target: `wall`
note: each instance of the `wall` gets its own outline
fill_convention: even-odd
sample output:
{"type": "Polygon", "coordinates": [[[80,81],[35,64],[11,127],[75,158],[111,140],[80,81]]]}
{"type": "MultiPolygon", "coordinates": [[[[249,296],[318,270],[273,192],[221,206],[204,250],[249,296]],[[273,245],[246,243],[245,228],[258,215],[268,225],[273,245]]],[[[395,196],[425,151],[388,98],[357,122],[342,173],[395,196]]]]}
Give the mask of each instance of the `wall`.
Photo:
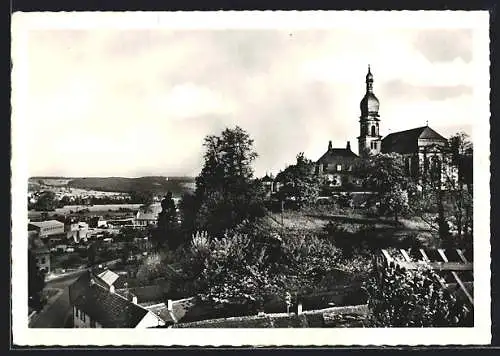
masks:
{"type": "Polygon", "coordinates": [[[42,227],[40,230],[40,236],[49,236],[53,235],[64,234],[64,224],[61,223],[59,226],[59,224],[55,224],[47,227],[42,227]]]}
{"type": "Polygon", "coordinates": [[[87,315],[81,311],[75,306],[73,308],[73,327],[76,328],[90,328],[91,322],[91,318],[87,315]]]}
{"type": "Polygon", "coordinates": [[[155,315],[151,312],[148,312],[135,328],[147,328],[161,326],[165,325],[165,323],[155,315]]]}

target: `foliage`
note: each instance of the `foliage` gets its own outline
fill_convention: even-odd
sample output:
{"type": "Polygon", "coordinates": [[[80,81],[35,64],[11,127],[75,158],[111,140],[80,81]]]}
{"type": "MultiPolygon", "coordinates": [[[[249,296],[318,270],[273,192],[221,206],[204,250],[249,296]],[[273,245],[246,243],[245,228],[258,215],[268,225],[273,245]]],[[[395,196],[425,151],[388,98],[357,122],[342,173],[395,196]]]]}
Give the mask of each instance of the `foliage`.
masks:
{"type": "Polygon", "coordinates": [[[318,238],[316,235],[308,235],[301,233],[295,235],[286,237],[281,245],[282,255],[281,265],[283,269],[283,288],[294,293],[309,293],[323,286],[318,284],[333,270],[339,268],[340,255],[340,251],[336,248],[327,240],[318,238]]]}
{"type": "Polygon", "coordinates": [[[282,185],[277,195],[279,199],[283,201],[288,200],[293,200],[298,208],[315,203],[320,191],[320,180],[317,175],[314,174],[314,162],[306,158],[302,152],[296,156],[296,164],[288,166],[285,170],[279,173],[276,178],[282,185]]]}
{"type": "Polygon", "coordinates": [[[403,157],[395,153],[390,154],[381,154],[373,156],[366,160],[362,160],[356,169],[359,175],[364,179],[366,186],[372,189],[376,192],[375,198],[378,204],[380,213],[386,215],[393,216],[397,222],[398,217],[408,212],[410,196],[414,194],[416,189],[414,184],[406,173],[403,157]]]}
{"type": "Polygon", "coordinates": [[[201,295],[202,299],[215,303],[228,304],[248,304],[261,307],[267,295],[276,293],[280,288],[274,279],[269,265],[265,264],[265,249],[256,246],[247,235],[229,233],[220,238],[212,239],[210,243],[210,253],[206,255],[200,277],[204,281],[205,287],[201,295]]]}
{"type": "Polygon", "coordinates": [[[119,239],[123,241],[130,242],[135,240],[133,239],[139,239],[145,237],[145,235],[144,231],[131,227],[124,227],[120,229],[120,234],[119,239]]]}
{"type": "Polygon", "coordinates": [[[139,266],[136,277],[140,284],[145,285],[149,285],[153,281],[159,278],[164,278],[167,274],[167,266],[165,262],[165,256],[159,253],[157,254],[149,255],[144,259],[142,264],[139,266]]]}
{"type": "Polygon", "coordinates": [[[30,208],[39,211],[54,211],[57,206],[57,202],[55,193],[51,191],[45,191],[41,192],[36,202],[37,203],[31,204],[30,208]]]}
{"type": "Polygon", "coordinates": [[[233,129],[225,129],[220,136],[206,136],[204,145],[206,150],[204,157],[205,161],[201,173],[196,179],[196,226],[208,231],[211,235],[221,235],[226,230],[233,227],[245,219],[252,220],[264,214],[264,203],[265,193],[261,184],[253,178],[253,172],[251,164],[258,155],[253,149],[253,141],[247,133],[238,126],[233,129]]]}
{"type": "Polygon", "coordinates": [[[43,273],[37,265],[36,257],[31,250],[28,250],[28,305],[36,310],[41,310],[43,306],[42,292],[45,285],[45,277],[43,273]]]}
{"type": "Polygon", "coordinates": [[[385,268],[380,267],[375,269],[370,280],[366,285],[369,296],[368,304],[371,311],[371,316],[374,326],[393,327],[428,327],[451,326],[472,326],[472,314],[462,302],[453,297],[450,293],[443,289],[436,278],[440,278],[430,269],[424,268],[416,270],[406,270],[389,267],[385,268]]]}
{"type": "Polygon", "coordinates": [[[130,202],[132,203],[139,204],[143,204],[144,206],[148,206],[152,204],[153,202],[153,193],[150,191],[144,190],[135,190],[130,192],[130,202]]]}
{"type": "Polygon", "coordinates": [[[472,185],[473,179],[472,159],[473,155],[473,145],[469,137],[466,133],[462,132],[458,132],[452,136],[448,139],[449,147],[451,152],[452,158],[452,162],[458,169],[458,174],[459,182],[467,184],[468,186],[472,185]]]}
{"type": "Polygon", "coordinates": [[[180,243],[179,238],[179,232],[175,202],[172,197],[172,193],[168,192],[161,203],[162,209],[158,216],[158,222],[157,227],[152,234],[152,240],[154,241],[158,248],[163,248],[167,243],[171,250],[177,248],[180,243]]]}
{"type": "Polygon", "coordinates": [[[464,243],[470,242],[473,232],[472,160],[472,145],[465,134],[458,133],[450,138],[448,147],[443,150],[441,156],[433,157],[428,166],[427,179],[423,179],[423,191],[411,202],[412,212],[428,222],[430,226],[438,231],[444,248],[459,247],[464,243]],[[435,214],[430,218],[424,216],[430,213],[435,214]],[[465,163],[470,155],[469,166],[465,163]]]}

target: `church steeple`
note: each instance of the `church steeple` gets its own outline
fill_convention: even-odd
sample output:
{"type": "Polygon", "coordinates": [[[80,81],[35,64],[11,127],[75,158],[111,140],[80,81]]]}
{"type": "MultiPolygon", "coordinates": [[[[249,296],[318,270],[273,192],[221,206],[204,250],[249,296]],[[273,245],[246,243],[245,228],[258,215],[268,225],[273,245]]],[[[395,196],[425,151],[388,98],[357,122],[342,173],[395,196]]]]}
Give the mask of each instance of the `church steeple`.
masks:
{"type": "Polygon", "coordinates": [[[373,89],[374,78],[371,69],[370,65],[368,65],[368,71],[366,75],[366,92],[360,103],[360,109],[361,113],[360,120],[360,136],[358,137],[359,153],[361,156],[365,156],[369,154],[375,154],[381,151],[381,137],[379,134],[379,101],[375,95],[373,89]]]}

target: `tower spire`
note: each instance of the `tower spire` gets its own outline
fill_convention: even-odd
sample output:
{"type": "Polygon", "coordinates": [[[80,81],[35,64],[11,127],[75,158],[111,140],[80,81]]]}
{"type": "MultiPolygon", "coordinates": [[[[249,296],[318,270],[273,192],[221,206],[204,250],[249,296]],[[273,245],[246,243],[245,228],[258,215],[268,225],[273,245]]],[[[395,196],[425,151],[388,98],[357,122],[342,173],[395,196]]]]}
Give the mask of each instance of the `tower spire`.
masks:
{"type": "Polygon", "coordinates": [[[366,92],[369,93],[373,93],[373,75],[371,72],[371,67],[369,63],[368,65],[368,72],[366,76],[366,92]]]}

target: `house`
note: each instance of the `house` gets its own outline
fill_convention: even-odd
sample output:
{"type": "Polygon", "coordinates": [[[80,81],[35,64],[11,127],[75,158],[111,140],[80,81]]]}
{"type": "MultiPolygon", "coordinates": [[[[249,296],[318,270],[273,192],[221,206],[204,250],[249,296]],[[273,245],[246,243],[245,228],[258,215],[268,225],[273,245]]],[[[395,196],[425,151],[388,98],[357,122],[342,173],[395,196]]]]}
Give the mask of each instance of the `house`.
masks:
{"type": "Polygon", "coordinates": [[[36,231],[41,239],[59,239],[64,238],[65,232],[64,223],[60,222],[56,220],[46,220],[48,221],[34,222],[28,222],[28,231],[36,231]]]}
{"type": "Polygon", "coordinates": [[[161,326],[165,324],[159,316],[152,312],[137,304],[135,299],[131,301],[115,292],[115,286],[107,283],[90,271],[88,271],[78,278],[69,288],[69,296],[71,305],[73,309],[73,320],[75,328],[148,328],[161,326]]]}
{"type": "Polygon", "coordinates": [[[85,222],[73,222],[67,226],[67,238],[74,241],[75,243],[79,243],[81,240],[86,241],[90,236],[89,228],[89,224],[85,222]]]}
{"type": "Polygon", "coordinates": [[[333,187],[346,187],[349,185],[355,185],[359,184],[358,180],[354,177],[353,172],[354,166],[359,160],[359,156],[352,151],[349,140],[347,143],[346,148],[333,148],[332,141],[329,141],[328,148],[326,152],[320,157],[316,163],[316,174],[322,177],[326,186],[333,187]]]}
{"type": "Polygon", "coordinates": [[[273,176],[271,175],[270,177],[266,172],[266,174],[261,180],[261,182],[264,187],[266,195],[266,198],[271,198],[271,195],[275,192],[276,192],[275,180],[273,176]]]}
{"type": "Polygon", "coordinates": [[[50,251],[46,245],[42,242],[38,235],[38,231],[28,231],[28,246],[31,251],[35,257],[37,265],[40,270],[45,273],[50,273],[50,251]]]}
{"type": "Polygon", "coordinates": [[[153,203],[153,204],[146,206],[141,207],[137,213],[135,220],[135,225],[142,227],[145,227],[157,224],[158,220],[159,213],[161,212],[162,208],[160,203],[153,203]]]}

